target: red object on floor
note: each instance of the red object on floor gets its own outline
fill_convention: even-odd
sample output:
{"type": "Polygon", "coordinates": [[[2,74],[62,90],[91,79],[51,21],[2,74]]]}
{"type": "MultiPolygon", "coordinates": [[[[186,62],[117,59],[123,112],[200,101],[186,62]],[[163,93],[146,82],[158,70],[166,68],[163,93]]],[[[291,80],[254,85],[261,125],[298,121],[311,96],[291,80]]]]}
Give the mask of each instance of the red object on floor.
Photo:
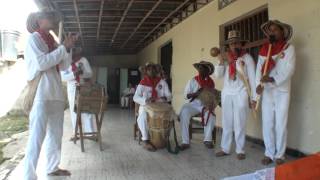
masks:
{"type": "Polygon", "coordinates": [[[320,153],[312,155],[311,155],[304,158],[281,165],[276,167],[275,170],[275,180],[320,180],[320,153]]]}

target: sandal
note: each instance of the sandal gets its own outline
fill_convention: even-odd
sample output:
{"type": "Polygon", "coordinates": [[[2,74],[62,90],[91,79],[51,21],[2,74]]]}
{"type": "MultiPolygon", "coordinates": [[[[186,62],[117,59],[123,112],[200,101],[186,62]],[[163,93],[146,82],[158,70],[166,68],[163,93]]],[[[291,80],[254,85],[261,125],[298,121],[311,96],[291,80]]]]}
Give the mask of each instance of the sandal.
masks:
{"type": "Polygon", "coordinates": [[[67,170],[59,169],[53,172],[48,174],[50,176],[71,176],[71,173],[67,170]]]}
{"type": "Polygon", "coordinates": [[[183,151],[190,148],[190,144],[181,144],[179,148],[182,152],[183,151]]]}
{"type": "Polygon", "coordinates": [[[266,156],[262,159],[261,163],[264,165],[268,165],[272,163],[273,162],[272,159],[266,156]]]}
{"type": "Polygon", "coordinates": [[[204,141],[204,145],[209,149],[213,149],[214,147],[213,143],[211,142],[213,141],[204,141]]]}
{"type": "Polygon", "coordinates": [[[275,160],[275,161],[277,165],[281,165],[285,163],[285,161],[283,159],[279,158],[275,160]]]}
{"type": "Polygon", "coordinates": [[[227,156],[230,154],[223,152],[225,151],[220,150],[222,151],[220,151],[216,153],[216,157],[220,157],[227,156]]]}
{"type": "Polygon", "coordinates": [[[243,153],[239,153],[238,155],[237,153],[237,158],[238,160],[242,160],[246,159],[246,155],[243,153]]]}
{"type": "Polygon", "coordinates": [[[145,143],[143,147],[144,147],[144,149],[148,150],[146,151],[155,152],[157,150],[155,146],[152,145],[149,141],[145,141],[145,143]]]}

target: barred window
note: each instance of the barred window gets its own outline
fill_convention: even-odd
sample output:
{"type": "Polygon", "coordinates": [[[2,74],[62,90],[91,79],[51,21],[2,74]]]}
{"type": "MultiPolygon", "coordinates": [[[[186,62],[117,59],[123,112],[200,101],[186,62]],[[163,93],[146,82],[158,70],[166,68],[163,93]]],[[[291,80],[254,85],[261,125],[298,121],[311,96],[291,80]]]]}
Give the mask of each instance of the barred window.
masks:
{"type": "Polygon", "coordinates": [[[255,60],[257,59],[259,50],[259,47],[267,40],[260,28],[260,26],[264,23],[268,21],[268,10],[266,6],[263,6],[247,14],[235,19],[220,26],[220,47],[223,47],[223,43],[228,37],[228,32],[232,30],[239,30],[243,39],[250,40],[248,41],[250,42],[245,45],[245,49],[250,53],[255,60]]]}

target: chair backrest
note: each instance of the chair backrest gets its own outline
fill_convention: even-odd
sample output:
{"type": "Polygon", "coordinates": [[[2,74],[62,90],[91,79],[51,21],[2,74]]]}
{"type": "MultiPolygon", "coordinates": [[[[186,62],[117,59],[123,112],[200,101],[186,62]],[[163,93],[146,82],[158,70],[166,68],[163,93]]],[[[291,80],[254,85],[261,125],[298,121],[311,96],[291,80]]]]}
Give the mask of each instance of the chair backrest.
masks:
{"type": "Polygon", "coordinates": [[[103,112],[106,105],[107,99],[106,94],[105,96],[105,91],[104,87],[96,85],[88,86],[83,86],[79,85],[81,86],[77,86],[77,94],[75,103],[76,111],[77,112],[84,112],[97,114],[103,112]]]}

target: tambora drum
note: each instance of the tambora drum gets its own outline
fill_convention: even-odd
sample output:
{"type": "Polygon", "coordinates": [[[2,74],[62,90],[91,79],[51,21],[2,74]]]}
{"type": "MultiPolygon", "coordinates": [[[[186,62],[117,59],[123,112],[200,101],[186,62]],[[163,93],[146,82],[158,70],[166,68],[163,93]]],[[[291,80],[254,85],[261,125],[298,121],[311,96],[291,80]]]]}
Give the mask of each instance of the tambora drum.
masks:
{"type": "Polygon", "coordinates": [[[149,134],[151,143],[158,149],[165,148],[167,143],[167,139],[169,135],[170,130],[172,126],[173,116],[174,118],[174,113],[173,109],[171,105],[167,103],[163,103],[158,102],[154,103],[146,104],[145,108],[147,112],[148,116],[149,134]]]}

